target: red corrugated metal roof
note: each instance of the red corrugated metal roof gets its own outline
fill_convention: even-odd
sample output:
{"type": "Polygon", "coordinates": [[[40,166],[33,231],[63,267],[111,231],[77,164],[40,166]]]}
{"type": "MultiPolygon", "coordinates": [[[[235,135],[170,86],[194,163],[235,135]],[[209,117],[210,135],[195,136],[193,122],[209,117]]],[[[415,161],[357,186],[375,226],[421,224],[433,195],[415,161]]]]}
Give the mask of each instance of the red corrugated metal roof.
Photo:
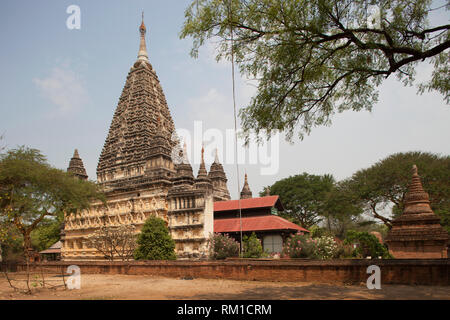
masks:
{"type": "MultiPolygon", "coordinates": [[[[275,195],[273,196],[269,196],[256,198],[242,199],[241,198],[240,203],[241,209],[245,209],[267,207],[272,207],[276,205],[279,210],[283,210],[282,204],[279,200],[279,196],[275,195]]],[[[239,210],[239,200],[230,200],[228,201],[224,201],[214,202],[214,212],[225,211],[239,210]]]]}
{"type": "MultiPolygon", "coordinates": [[[[306,232],[310,232],[309,231],[293,223],[278,216],[272,215],[262,216],[248,217],[242,218],[242,232],[251,231],[278,230],[294,230],[306,232]]],[[[214,219],[214,232],[219,233],[236,232],[240,231],[240,218],[232,218],[230,219],[214,219]]]]}

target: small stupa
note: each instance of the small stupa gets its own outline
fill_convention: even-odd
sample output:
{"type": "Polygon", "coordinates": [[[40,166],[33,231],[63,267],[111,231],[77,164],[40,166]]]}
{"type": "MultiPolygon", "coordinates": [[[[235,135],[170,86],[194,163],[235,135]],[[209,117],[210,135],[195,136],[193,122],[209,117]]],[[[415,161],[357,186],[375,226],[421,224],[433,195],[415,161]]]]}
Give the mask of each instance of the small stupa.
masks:
{"type": "Polygon", "coordinates": [[[248,181],[248,177],[246,172],[245,175],[245,179],[243,188],[240,194],[240,198],[243,199],[247,199],[252,198],[252,193],[249,186],[248,181]]]}
{"type": "Polygon", "coordinates": [[[87,180],[88,176],[85,169],[81,158],[80,157],[77,149],[75,149],[73,156],[70,161],[69,166],[66,171],[71,173],[75,176],[82,180],[87,180]]]}
{"type": "Polygon", "coordinates": [[[430,206],[429,195],[424,191],[418,171],[417,166],[414,164],[412,180],[405,196],[403,213],[396,219],[392,223],[392,228],[388,234],[385,243],[388,245],[389,251],[395,258],[425,259],[442,258],[447,258],[447,246],[449,237],[447,232],[440,224],[440,219],[432,210],[430,206]]]}

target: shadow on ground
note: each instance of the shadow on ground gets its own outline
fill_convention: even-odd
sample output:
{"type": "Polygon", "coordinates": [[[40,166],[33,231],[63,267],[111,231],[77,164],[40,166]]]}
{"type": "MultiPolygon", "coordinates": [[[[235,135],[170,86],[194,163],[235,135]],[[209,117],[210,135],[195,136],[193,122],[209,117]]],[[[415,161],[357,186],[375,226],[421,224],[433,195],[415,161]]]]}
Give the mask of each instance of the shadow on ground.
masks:
{"type": "MultiPolygon", "coordinates": [[[[206,294],[191,295],[188,299],[199,300],[207,300],[211,299],[224,300],[263,300],[288,300],[292,299],[319,300],[330,299],[335,300],[358,299],[370,299],[393,300],[399,299],[403,300],[426,299],[450,299],[450,287],[407,286],[397,285],[393,286],[387,285],[378,290],[376,289],[370,290],[363,286],[325,285],[327,284],[313,284],[301,286],[288,286],[272,287],[274,286],[250,288],[245,289],[238,293],[219,293],[213,292],[206,294]]],[[[171,296],[170,299],[186,299],[186,296],[171,296]]]]}

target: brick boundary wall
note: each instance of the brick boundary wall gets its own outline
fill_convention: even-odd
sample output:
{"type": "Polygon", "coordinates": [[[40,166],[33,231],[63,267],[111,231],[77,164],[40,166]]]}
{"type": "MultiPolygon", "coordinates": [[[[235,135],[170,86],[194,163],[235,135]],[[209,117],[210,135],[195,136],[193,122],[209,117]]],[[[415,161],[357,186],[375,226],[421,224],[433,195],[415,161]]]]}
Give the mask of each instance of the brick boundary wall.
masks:
{"type": "MultiPolygon", "coordinates": [[[[134,261],[130,262],[84,261],[72,261],[46,262],[34,264],[32,268],[39,272],[40,267],[59,273],[70,265],[80,266],[81,274],[116,274],[162,276],[172,278],[184,278],[188,277],[197,278],[266,281],[275,281],[353,284],[365,283],[370,275],[366,272],[368,265],[377,265],[381,269],[381,284],[434,285],[450,286],[450,259],[406,259],[370,260],[354,259],[323,261],[318,260],[288,259],[275,260],[239,259],[232,259],[223,261],[188,261],[184,260],[172,261],[134,261]]],[[[17,271],[26,271],[26,265],[20,263],[17,267],[17,271]]]]}

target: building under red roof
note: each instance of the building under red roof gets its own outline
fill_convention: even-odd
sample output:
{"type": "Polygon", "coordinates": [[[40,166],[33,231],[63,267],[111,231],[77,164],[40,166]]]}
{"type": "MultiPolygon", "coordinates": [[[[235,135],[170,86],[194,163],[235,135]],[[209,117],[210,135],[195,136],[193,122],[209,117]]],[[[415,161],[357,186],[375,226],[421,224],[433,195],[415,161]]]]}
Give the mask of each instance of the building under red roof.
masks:
{"type": "MultiPolygon", "coordinates": [[[[305,232],[309,232],[309,231],[287,220],[275,215],[268,215],[264,216],[244,217],[242,219],[242,232],[251,232],[276,230],[278,231],[285,230],[283,231],[305,232]]],[[[228,219],[214,219],[214,232],[221,233],[225,233],[240,232],[240,218],[230,218],[228,219]]]]}
{"type": "Polygon", "coordinates": [[[214,212],[218,212],[239,210],[239,206],[243,210],[258,208],[269,208],[276,207],[280,212],[284,210],[278,195],[268,196],[264,197],[235,200],[224,201],[214,202],[214,212]]]}
{"type": "Polygon", "coordinates": [[[264,249],[270,252],[281,252],[284,242],[289,235],[299,232],[309,232],[309,231],[283,218],[278,215],[279,211],[284,211],[284,208],[278,196],[272,196],[215,202],[214,205],[214,233],[225,233],[239,241],[242,222],[242,234],[249,235],[254,232],[261,241],[264,249]]]}

